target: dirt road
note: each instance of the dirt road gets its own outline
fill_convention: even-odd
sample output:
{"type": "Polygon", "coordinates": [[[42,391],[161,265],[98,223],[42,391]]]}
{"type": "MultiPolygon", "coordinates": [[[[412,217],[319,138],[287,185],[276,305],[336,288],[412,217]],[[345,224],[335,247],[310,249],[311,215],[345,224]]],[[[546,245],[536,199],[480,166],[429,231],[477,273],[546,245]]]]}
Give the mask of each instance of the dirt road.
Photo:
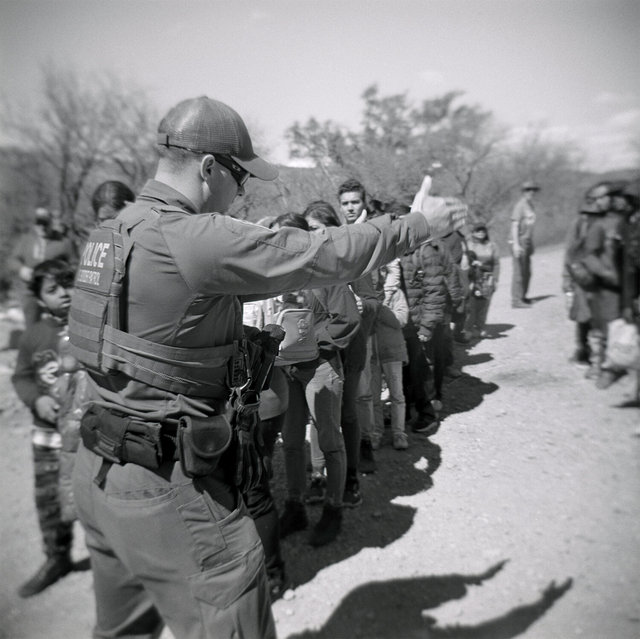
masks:
{"type": "MultiPolygon", "coordinates": [[[[384,448],[378,454],[379,472],[362,480],[365,502],[361,508],[345,513],[343,535],[329,547],[311,550],[301,532],[284,541],[287,564],[296,588],[273,606],[280,638],[378,638],[569,639],[637,639],[640,635],[640,454],[640,409],[627,405],[633,397],[634,381],[628,376],[604,392],[585,379],[583,370],[568,364],[573,335],[559,288],[561,251],[552,248],[535,254],[531,309],[510,309],[508,292],[511,264],[503,259],[503,277],[489,316],[491,338],[459,354],[465,374],[446,387],[445,418],[436,436],[411,435],[408,452],[384,448]]],[[[0,535],[0,636],[9,639],[82,639],[90,637],[94,614],[90,571],[77,571],[36,598],[21,601],[14,592],[41,562],[41,549],[32,498],[28,416],[14,398],[8,379],[16,350],[7,349],[15,323],[0,321],[0,445],[3,451],[0,535]]],[[[79,560],[86,556],[80,527],[74,557],[79,560]]],[[[276,495],[282,501],[280,467],[276,495]]],[[[312,509],[311,520],[319,517],[319,509],[312,509]]]]}

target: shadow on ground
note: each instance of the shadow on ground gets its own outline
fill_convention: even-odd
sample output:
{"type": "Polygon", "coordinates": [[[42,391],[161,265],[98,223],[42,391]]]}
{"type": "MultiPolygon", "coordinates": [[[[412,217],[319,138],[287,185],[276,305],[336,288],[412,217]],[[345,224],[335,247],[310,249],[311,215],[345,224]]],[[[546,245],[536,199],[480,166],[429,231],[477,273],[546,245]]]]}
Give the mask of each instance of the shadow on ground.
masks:
{"type": "Polygon", "coordinates": [[[424,612],[451,600],[461,599],[467,594],[469,586],[479,586],[496,575],[506,565],[504,560],[479,575],[447,575],[373,582],[356,588],[346,596],[322,628],[292,635],[287,639],[373,639],[442,639],[506,639],[518,636],[545,613],[571,586],[571,579],[558,587],[552,582],[535,602],[527,605],[519,606],[502,616],[474,626],[438,626],[436,620],[424,612]]]}
{"type": "MultiPolygon", "coordinates": [[[[444,420],[448,415],[465,412],[472,410],[482,403],[485,396],[492,393],[499,389],[499,385],[492,382],[486,382],[479,378],[464,372],[460,377],[449,380],[444,390],[443,401],[442,419],[444,420]]],[[[460,359],[460,366],[466,366],[470,364],[463,359],[460,359]]],[[[470,355],[468,359],[479,358],[485,354],[470,355]]],[[[489,355],[485,361],[489,361],[492,357],[489,355]]],[[[474,363],[480,363],[477,359],[474,363]]]]}
{"type": "MultiPolygon", "coordinates": [[[[311,529],[319,519],[322,511],[321,505],[308,505],[309,529],[295,533],[281,541],[288,576],[295,588],[309,581],[321,570],[332,564],[338,563],[368,547],[385,547],[403,536],[412,526],[416,509],[409,506],[391,503],[396,497],[413,495],[429,489],[433,486],[432,476],[440,466],[441,448],[423,435],[410,433],[410,446],[408,450],[398,451],[386,444],[376,452],[377,470],[373,475],[360,475],[360,484],[364,503],[356,509],[344,509],[342,531],[336,541],[324,547],[312,548],[307,541],[311,529]]],[[[272,489],[278,508],[282,512],[286,495],[286,485],[281,444],[277,444],[274,458],[274,474],[272,489]]]]}
{"type": "MultiPolygon", "coordinates": [[[[410,445],[408,450],[396,451],[390,445],[390,430],[386,429],[382,447],[376,451],[377,471],[373,474],[359,477],[364,503],[356,509],[344,509],[341,533],[336,541],[324,547],[314,548],[307,543],[310,530],[320,518],[322,510],[320,505],[307,506],[309,529],[292,534],[281,541],[288,576],[294,587],[307,583],[323,568],[342,561],[368,547],[385,547],[403,536],[412,526],[416,508],[391,502],[398,497],[410,496],[432,488],[434,484],[433,477],[441,462],[441,449],[424,434],[413,433],[407,423],[410,445]]],[[[500,387],[468,374],[464,374],[457,378],[449,380],[444,389],[440,428],[446,427],[446,416],[471,410],[480,404],[486,395],[494,392],[500,387]]],[[[281,443],[275,449],[272,490],[278,508],[282,513],[286,497],[286,481],[281,443]]],[[[456,362],[462,366],[489,361],[491,355],[484,353],[471,355],[457,345],[463,352],[456,354],[456,362]]],[[[495,336],[510,329],[512,324],[494,325],[495,336]]]]}
{"type": "Polygon", "coordinates": [[[550,298],[554,298],[557,296],[553,294],[548,294],[550,295],[542,295],[534,297],[529,298],[529,299],[531,303],[536,303],[550,298]]]}

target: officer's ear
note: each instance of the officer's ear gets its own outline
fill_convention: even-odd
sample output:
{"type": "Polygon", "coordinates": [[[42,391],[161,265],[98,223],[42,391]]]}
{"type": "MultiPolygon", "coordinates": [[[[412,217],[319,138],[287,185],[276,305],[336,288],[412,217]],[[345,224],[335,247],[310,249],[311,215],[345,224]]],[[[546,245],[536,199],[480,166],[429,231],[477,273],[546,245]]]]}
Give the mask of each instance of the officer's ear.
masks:
{"type": "Polygon", "coordinates": [[[215,157],[210,154],[205,154],[200,163],[200,175],[203,180],[207,180],[211,175],[213,171],[215,164],[215,157]]]}

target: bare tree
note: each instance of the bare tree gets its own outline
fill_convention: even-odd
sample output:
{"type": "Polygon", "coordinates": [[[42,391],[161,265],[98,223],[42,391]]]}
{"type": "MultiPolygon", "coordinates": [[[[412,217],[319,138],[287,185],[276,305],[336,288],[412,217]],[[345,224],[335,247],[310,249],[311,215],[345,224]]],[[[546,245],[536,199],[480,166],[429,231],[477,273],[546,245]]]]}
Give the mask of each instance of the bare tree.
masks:
{"type": "Polygon", "coordinates": [[[33,109],[3,100],[1,116],[6,129],[19,147],[28,154],[28,160],[21,154],[22,168],[41,192],[37,195],[38,202],[59,209],[63,221],[76,232],[82,221],[82,213],[78,208],[98,182],[108,178],[121,179],[135,189],[145,179],[156,159],[154,148],[156,117],[143,91],[127,86],[112,75],[105,73],[82,76],[74,70],[48,63],[42,66],[42,89],[39,101],[33,109]]]}

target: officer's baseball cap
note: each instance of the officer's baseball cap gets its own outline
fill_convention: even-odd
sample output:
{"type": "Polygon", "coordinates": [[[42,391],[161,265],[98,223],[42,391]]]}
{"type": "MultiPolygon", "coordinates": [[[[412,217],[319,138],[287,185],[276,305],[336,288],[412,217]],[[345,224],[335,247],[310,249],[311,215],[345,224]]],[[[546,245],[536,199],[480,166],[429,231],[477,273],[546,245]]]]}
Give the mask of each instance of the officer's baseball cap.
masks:
{"type": "Polygon", "coordinates": [[[540,186],[536,183],[532,181],[525,181],[522,185],[522,191],[538,191],[540,190],[540,186]]]}
{"type": "Polygon", "coordinates": [[[226,104],[205,96],[184,100],[173,107],[161,121],[158,128],[157,143],[162,146],[183,148],[198,153],[208,153],[229,156],[239,165],[253,176],[263,180],[274,180],[278,174],[278,169],[255,154],[247,128],[239,114],[226,104]]]}

